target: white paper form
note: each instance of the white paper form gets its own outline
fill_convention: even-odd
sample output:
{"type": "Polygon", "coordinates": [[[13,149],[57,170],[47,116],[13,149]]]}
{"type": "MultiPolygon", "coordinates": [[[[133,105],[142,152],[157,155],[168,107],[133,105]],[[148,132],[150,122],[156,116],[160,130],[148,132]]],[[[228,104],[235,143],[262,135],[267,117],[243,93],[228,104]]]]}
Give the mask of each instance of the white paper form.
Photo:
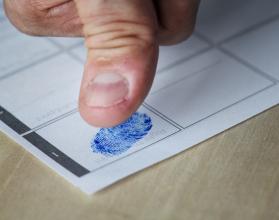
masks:
{"type": "Polygon", "coordinates": [[[1,42],[0,59],[0,128],[43,162],[86,193],[93,193],[129,175],[176,154],[279,103],[279,65],[277,61],[279,54],[278,42],[279,36],[279,9],[277,1],[268,0],[264,2],[248,0],[244,1],[215,0],[202,2],[197,25],[197,32],[187,41],[171,47],[161,47],[157,73],[150,93],[138,111],[147,114],[152,120],[153,126],[148,135],[120,155],[109,157],[92,152],[89,144],[100,130],[86,124],[81,118],[77,110],[77,101],[79,88],[86,52],[80,39],[50,38],[33,38],[16,32],[6,20],[0,18],[0,36],[1,42]]]}
{"type": "Polygon", "coordinates": [[[3,8],[3,0],[0,0],[0,20],[4,20],[5,18],[5,14],[3,8]]]}

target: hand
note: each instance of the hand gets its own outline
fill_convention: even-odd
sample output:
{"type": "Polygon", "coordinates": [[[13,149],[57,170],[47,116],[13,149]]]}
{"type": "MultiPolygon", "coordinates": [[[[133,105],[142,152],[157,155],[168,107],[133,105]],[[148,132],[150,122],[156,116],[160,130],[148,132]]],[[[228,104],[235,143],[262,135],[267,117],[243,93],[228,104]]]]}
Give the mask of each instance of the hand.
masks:
{"type": "Polygon", "coordinates": [[[155,73],[158,54],[158,45],[174,44],[185,40],[193,32],[198,7],[200,0],[76,0],[4,0],[6,13],[10,20],[20,31],[32,35],[57,36],[84,36],[88,54],[80,90],[79,107],[81,115],[89,124],[102,127],[108,127],[113,126],[125,120],[140,106],[150,89],[155,73]]]}

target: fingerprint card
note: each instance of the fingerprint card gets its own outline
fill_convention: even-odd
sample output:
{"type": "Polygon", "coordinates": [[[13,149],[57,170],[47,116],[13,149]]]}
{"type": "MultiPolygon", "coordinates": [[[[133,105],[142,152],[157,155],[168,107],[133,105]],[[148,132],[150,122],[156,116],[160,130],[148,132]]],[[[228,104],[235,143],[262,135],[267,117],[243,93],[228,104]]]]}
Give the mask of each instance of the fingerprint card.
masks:
{"type": "Polygon", "coordinates": [[[77,109],[78,95],[86,53],[81,39],[66,38],[30,37],[17,32],[6,19],[0,6],[0,129],[53,170],[86,193],[91,194],[110,185],[119,180],[175,155],[279,103],[278,47],[279,7],[274,7],[279,3],[274,0],[249,2],[223,0],[203,1],[197,23],[197,31],[186,41],[176,45],[160,47],[160,52],[157,71],[151,91],[139,109],[124,122],[111,128],[100,128],[89,126],[81,117],[77,109]],[[261,14],[255,13],[262,4],[261,14]]]}

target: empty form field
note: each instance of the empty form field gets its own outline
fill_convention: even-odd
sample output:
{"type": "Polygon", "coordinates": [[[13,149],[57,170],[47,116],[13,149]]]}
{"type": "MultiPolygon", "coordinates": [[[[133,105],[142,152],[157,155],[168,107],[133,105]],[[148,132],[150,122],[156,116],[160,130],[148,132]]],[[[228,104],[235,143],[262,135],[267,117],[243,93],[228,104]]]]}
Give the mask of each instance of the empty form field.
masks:
{"type": "Polygon", "coordinates": [[[198,38],[194,35],[193,36],[188,39],[188,40],[173,46],[161,46],[160,49],[159,58],[157,67],[157,71],[159,72],[172,65],[174,65],[178,62],[191,56],[208,47],[207,43],[206,43],[198,38]]]}
{"type": "Polygon", "coordinates": [[[225,48],[237,56],[266,73],[279,80],[279,65],[278,61],[279,55],[279,19],[278,19],[264,26],[254,30],[229,42],[223,45],[225,48]]]}
{"type": "Polygon", "coordinates": [[[0,31],[1,29],[0,36],[1,46],[0,55],[1,59],[0,66],[0,78],[20,69],[34,63],[35,62],[51,55],[58,52],[58,48],[51,43],[47,39],[38,37],[31,37],[18,32],[13,26],[9,23],[5,21],[0,23],[0,31]]]}
{"type": "Polygon", "coordinates": [[[245,66],[237,62],[219,51],[212,50],[187,62],[180,64],[164,73],[164,78],[160,77],[156,78],[154,85],[155,88],[147,98],[146,102],[151,106],[181,126],[186,127],[223,109],[272,84],[272,82],[255,73],[245,66]]]}
{"type": "Polygon", "coordinates": [[[70,48],[80,44],[80,46],[83,42],[83,38],[75,37],[51,37],[50,40],[54,41],[56,43],[60,46],[64,48],[70,48]]]}
{"type": "Polygon", "coordinates": [[[51,59],[34,66],[8,78],[0,81],[0,102],[10,113],[14,114],[24,123],[32,128],[37,126],[78,107],[77,106],[79,87],[82,75],[82,65],[67,55],[60,55],[55,59],[51,59]]]}

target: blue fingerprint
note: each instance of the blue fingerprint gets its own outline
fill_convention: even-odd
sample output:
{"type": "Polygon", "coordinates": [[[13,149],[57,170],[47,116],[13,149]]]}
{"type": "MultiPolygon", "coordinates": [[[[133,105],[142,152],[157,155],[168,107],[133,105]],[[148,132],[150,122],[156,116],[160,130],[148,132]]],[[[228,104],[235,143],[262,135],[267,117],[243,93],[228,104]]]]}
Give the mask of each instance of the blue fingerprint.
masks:
{"type": "Polygon", "coordinates": [[[136,112],[125,122],[121,124],[111,128],[101,128],[94,138],[91,143],[91,148],[93,152],[101,154],[107,156],[111,156],[118,155],[128,150],[134,144],[148,134],[152,127],[152,120],[147,114],[143,113],[136,112]]]}

